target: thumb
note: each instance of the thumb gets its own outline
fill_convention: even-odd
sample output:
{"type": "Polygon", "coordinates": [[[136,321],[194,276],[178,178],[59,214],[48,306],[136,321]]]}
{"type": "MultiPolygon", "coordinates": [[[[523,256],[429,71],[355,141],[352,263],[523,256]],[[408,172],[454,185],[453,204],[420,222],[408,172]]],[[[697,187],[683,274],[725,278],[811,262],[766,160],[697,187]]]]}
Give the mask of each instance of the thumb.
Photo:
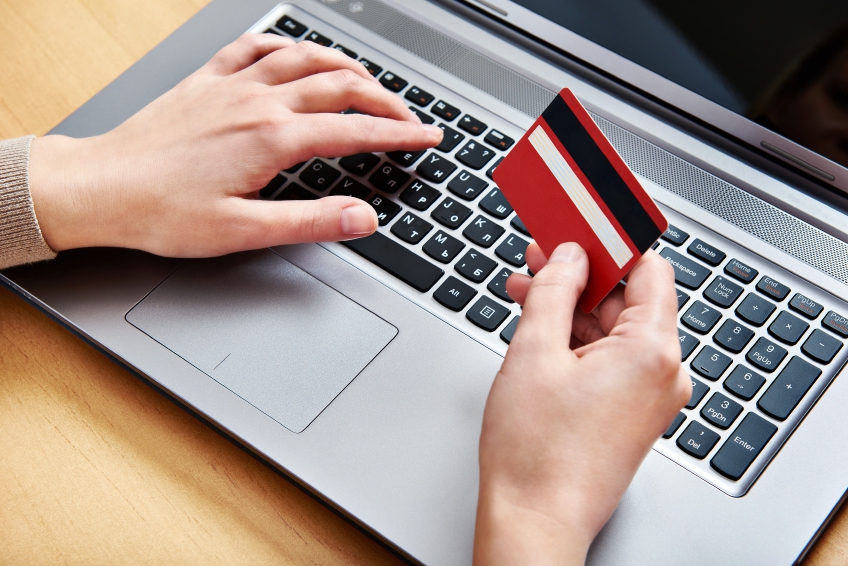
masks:
{"type": "Polygon", "coordinates": [[[243,214],[249,219],[251,236],[256,239],[256,246],[261,247],[310,242],[321,242],[346,240],[370,235],[377,229],[378,221],[376,213],[370,205],[356,197],[332,196],[316,200],[292,201],[266,201],[239,199],[243,214]]]}
{"type": "Polygon", "coordinates": [[[588,259],[584,250],[577,243],[565,243],[558,246],[552,254],[547,263],[534,277],[530,285],[524,305],[520,326],[523,337],[536,341],[541,346],[560,347],[564,344],[567,348],[570,341],[574,313],[577,302],[586,285],[589,267],[588,259]]]}

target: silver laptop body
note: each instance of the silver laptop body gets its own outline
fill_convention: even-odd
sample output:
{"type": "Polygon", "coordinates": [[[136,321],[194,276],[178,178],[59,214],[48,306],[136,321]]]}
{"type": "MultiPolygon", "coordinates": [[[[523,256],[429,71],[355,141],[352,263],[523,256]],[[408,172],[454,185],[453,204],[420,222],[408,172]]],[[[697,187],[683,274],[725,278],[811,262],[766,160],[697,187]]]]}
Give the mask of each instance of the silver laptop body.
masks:
{"type": "Polygon", "coordinates": [[[367,257],[374,252],[338,244],[288,246],[205,260],[165,259],[134,251],[105,249],[68,251],[52,262],[4,271],[2,282],[108,355],[180,401],[407,558],[427,564],[466,564],[471,561],[477,488],[477,446],[486,395],[507,347],[508,327],[520,313],[518,306],[497,298],[497,275],[524,269],[504,259],[506,238],[525,239],[512,213],[485,208],[495,186],[487,173],[506,152],[459,124],[468,115],[515,141],[564,86],[571,87],[686,241],[662,240],[659,249],[671,262],[709,272],[694,289],[681,284],[681,340],[692,376],[706,390],[667,439],[658,440],[614,515],[593,545],[588,560],[591,564],[789,564],[801,560],[840,503],[848,487],[848,383],[835,378],[848,356],[839,328],[848,312],[848,170],[698,97],[518,5],[502,0],[433,3],[422,0],[297,0],[277,6],[276,0],[216,0],[52,132],[81,138],[110,130],[207,61],[216,51],[246,31],[286,33],[285,18],[326,38],[404,80],[401,96],[413,85],[433,99],[416,107],[463,136],[460,145],[446,153],[426,152],[407,166],[383,155],[373,173],[358,175],[333,160],[306,163],[269,197],[284,198],[298,190],[322,196],[321,166],[367,185],[371,194],[401,207],[379,231],[397,254],[411,252],[442,271],[424,292],[367,257]],[[388,181],[412,178],[431,154],[443,157],[487,185],[468,199],[447,178],[427,181],[440,196],[421,211],[388,181]],[[750,414],[777,430],[735,480],[713,460],[726,444],[744,444],[739,427],[750,414]],[[453,276],[477,292],[457,313],[433,296],[453,276]],[[438,232],[455,236],[465,247],[447,263],[423,249],[438,232]],[[719,438],[703,458],[684,439],[690,426],[700,426],[719,438]],[[763,324],[749,323],[739,312],[748,295],[775,310],[763,324]],[[814,368],[802,395],[789,401],[776,390],[798,382],[786,367],[814,368]],[[739,321],[754,333],[738,353],[727,349],[720,338],[739,321]],[[705,331],[684,320],[697,303],[718,312],[718,322],[705,331]],[[447,197],[472,211],[460,227],[435,213],[447,197]],[[432,226],[422,240],[393,229],[409,212],[432,226]],[[775,320],[785,312],[807,325],[800,339],[785,338],[775,320]],[[480,281],[471,280],[459,264],[479,258],[498,264],[480,281]],[[727,255],[714,266],[688,250],[696,239],[727,255]],[[730,306],[719,308],[707,293],[720,283],[738,290],[730,306]],[[497,233],[494,246],[467,231],[479,216],[497,233]],[[473,143],[489,152],[483,165],[458,155],[473,143]],[[485,307],[483,296],[497,304],[498,326],[488,330],[485,307]],[[440,101],[457,108],[459,119],[435,113],[440,101]],[[708,365],[712,351],[727,361],[723,370],[708,365]],[[746,273],[732,273],[731,261],[757,273],[745,282],[746,273]],[[839,346],[829,362],[814,341],[826,349],[839,346]],[[752,374],[763,382],[743,394],[752,374]]]}

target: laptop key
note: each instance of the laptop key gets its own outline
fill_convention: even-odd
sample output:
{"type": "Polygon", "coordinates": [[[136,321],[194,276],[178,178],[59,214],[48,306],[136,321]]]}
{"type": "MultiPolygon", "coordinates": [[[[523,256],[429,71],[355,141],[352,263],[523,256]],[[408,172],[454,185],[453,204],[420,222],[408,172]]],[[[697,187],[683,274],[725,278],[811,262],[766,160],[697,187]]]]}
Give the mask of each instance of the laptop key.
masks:
{"type": "Polygon", "coordinates": [[[431,111],[438,116],[449,122],[455,119],[461,112],[458,108],[440,100],[432,107],[431,111]]]}
{"type": "Polygon", "coordinates": [[[823,306],[799,293],[797,293],[789,303],[790,308],[810,319],[814,319],[818,317],[823,310],[823,306]]]}
{"type": "Polygon", "coordinates": [[[431,230],[433,226],[428,222],[407,211],[401,218],[401,219],[392,226],[391,232],[399,238],[408,243],[413,244],[419,243],[431,230]]]}
{"type": "Polygon", "coordinates": [[[525,257],[527,248],[530,243],[514,234],[510,234],[495,250],[496,255],[508,263],[516,267],[523,267],[526,262],[525,257]]]}
{"type": "Polygon", "coordinates": [[[678,438],[676,442],[677,446],[689,455],[699,459],[704,459],[720,439],[720,436],[716,433],[697,421],[692,421],[678,438]]]}
{"type": "Polygon", "coordinates": [[[465,139],[465,135],[460,133],[441,122],[439,126],[444,132],[443,140],[434,148],[443,152],[451,152],[465,139]]]}
{"type": "Polygon", "coordinates": [[[291,183],[280,192],[280,193],[275,196],[273,200],[277,201],[308,200],[314,200],[318,199],[318,196],[296,183],[291,183]]]}
{"type": "Polygon", "coordinates": [[[365,200],[371,194],[371,190],[363,184],[348,176],[341,179],[329,193],[330,196],[349,196],[365,200]]]}
{"type": "Polygon", "coordinates": [[[446,233],[440,230],[422,247],[423,251],[432,258],[442,263],[450,263],[459,253],[465,246],[461,241],[446,233]]]}
{"type": "Polygon", "coordinates": [[[701,259],[712,266],[717,266],[723,261],[726,256],[725,253],[699,239],[695,239],[687,249],[688,253],[701,259]]]}
{"type": "Polygon", "coordinates": [[[363,58],[359,61],[366,69],[371,75],[375,77],[381,73],[383,69],[379,66],[368,60],[363,58]]]}
{"type": "Polygon", "coordinates": [[[394,193],[411,178],[410,174],[387,162],[385,162],[369,177],[369,181],[377,188],[388,193],[394,193]]]}
{"type": "Polygon", "coordinates": [[[465,131],[477,136],[488,128],[488,127],[485,123],[467,114],[458,122],[458,126],[465,131]]]}
{"type": "Polygon", "coordinates": [[[455,270],[465,277],[473,282],[478,283],[482,282],[490,275],[497,265],[495,261],[485,256],[475,249],[471,249],[455,264],[455,270]]]}
{"type": "Polygon", "coordinates": [[[499,188],[495,187],[480,201],[479,206],[481,209],[498,219],[506,219],[513,211],[513,209],[499,188]]]}
{"type": "Polygon", "coordinates": [[[275,29],[271,28],[270,28],[266,30],[262,33],[268,34],[277,35],[281,36],[284,35],[275,29]]]}
{"type": "Polygon", "coordinates": [[[721,393],[715,393],[705,405],[700,412],[701,416],[709,422],[719,428],[724,429],[729,428],[743,410],[742,405],[732,400],[721,393]]]}
{"type": "Polygon", "coordinates": [[[692,384],[692,393],[689,401],[685,407],[687,409],[694,409],[703,399],[709,390],[709,386],[708,386],[696,378],[690,376],[692,384]]]}
{"type": "Polygon", "coordinates": [[[307,30],[307,26],[287,16],[285,16],[275,23],[277,28],[282,30],[294,37],[300,37],[307,30]]]}
{"type": "Polygon", "coordinates": [[[396,93],[401,91],[407,86],[408,82],[402,78],[388,71],[379,78],[379,82],[387,89],[396,93]]]}
{"type": "Polygon", "coordinates": [[[822,321],[822,326],[834,332],[844,338],[848,338],[848,318],[845,317],[831,310],[822,321]]]}
{"type": "Polygon", "coordinates": [[[746,355],[748,361],[760,369],[769,373],[774,372],[787,355],[787,350],[765,338],[761,336],[746,355]]]}
{"type": "Polygon", "coordinates": [[[435,153],[430,152],[418,166],[416,170],[419,175],[432,182],[439,183],[446,179],[456,170],[457,166],[453,163],[435,153]]]}
{"type": "Polygon", "coordinates": [[[667,430],[663,433],[662,437],[665,439],[671,438],[676,432],[682,424],[686,419],[685,413],[679,412],[672,421],[667,430]]]}
{"type": "Polygon", "coordinates": [[[311,31],[305,38],[306,41],[310,41],[322,46],[327,47],[333,44],[333,40],[314,31],[311,31]]]}
{"type": "Polygon", "coordinates": [[[736,366],[728,377],[724,382],[724,388],[731,393],[744,400],[751,400],[765,383],[766,379],[762,376],[740,364],[736,366]]]}
{"type": "Polygon", "coordinates": [[[515,316],[510,322],[502,331],[500,334],[500,337],[505,343],[510,344],[513,338],[519,322],[520,320],[520,316],[515,316]]]}
{"type": "Polygon", "coordinates": [[[713,336],[715,342],[724,348],[734,353],[738,353],[742,351],[755,334],[752,330],[746,327],[732,319],[727,319],[713,336]]]}
{"type": "Polygon", "coordinates": [[[445,272],[440,268],[436,267],[417,254],[379,232],[367,237],[341,242],[342,244],[422,293],[430,290],[445,272]]]}
{"type": "Polygon", "coordinates": [[[454,194],[466,200],[473,200],[488,186],[487,182],[475,176],[466,170],[462,170],[459,174],[452,178],[446,187],[454,194]]]}
{"type": "Polygon", "coordinates": [[[498,165],[502,162],[504,158],[500,157],[486,172],[486,176],[492,179],[495,171],[498,165]]]}
{"type": "Polygon", "coordinates": [[[405,98],[422,107],[429,105],[433,101],[434,97],[433,95],[423,90],[416,86],[412,86],[405,94],[405,98]]]}
{"type": "Polygon", "coordinates": [[[303,167],[306,163],[307,162],[300,162],[285,170],[283,171],[290,174],[294,174],[295,173],[303,167]]]}
{"type": "Polygon", "coordinates": [[[415,178],[406,189],[400,194],[400,200],[407,204],[412,208],[423,211],[430,207],[441,195],[439,191],[415,178]]]}
{"type": "Polygon", "coordinates": [[[705,303],[696,300],[689,308],[681,319],[681,322],[691,329],[699,333],[704,334],[710,331],[721,318],[721,312],[714,308],[706,305],[705,303]]]}
{"type": "Polygon", "coordinates": [[[827,333],[816,328],[811,334],[802,347],[802,351],[808,356],[819,363],[826,364],[830,363],[842,347],[842,343],[827,333]]]}
{"type": "Polygon", "coordinates": [[[786,311],[781,311],[768,328],[768,332],[782,341],[791,345],[796,344],[809,327],[807,323],[786,311]]]}
{"type": "Polygon", "coordinates": [[[764,275],[756,285],[757,290],[778,302],[784,300],[790,291],[789,287],[764,275]]]}
{"type": "Polygon", "coordinates": [[[675,279],[678,284],[689,289],[698,289],[712,272],[708,268],[686,257],[669,247],[664,247],[659,254],[668,261],[674,269],[675,273],[675,279]]]}
{"type": "Polygon", "coordinates": [[[735,311],[737,315],[747,322],[757,326],[762,326],[776,309],[775,305],[771,302],[753,293],[749,293],[735,311]]]}
{"type": "Polygon", "coordinates": [[[298,177],[308,186],[319,191],[326,190],[341,176],[340,172],[326,163],[319,159],[315,159],[298,177]]]}
{"type": "Polygon", "coordinates": [[[457,160],[471,168],[477,170],[482,169],[495,155],[494,151],[475,141],[470,141],[457,152],[456,156],[457,160]]]}
{"type": "Polygon", "coordinates": [[[479,215],[463,230],[463,235],[472,242],[485,248],[492,246],[501,236],[505,232],[504,228],[480,215],[479,215]]]}
{"type": "Polygon", "coordinates": [[[717,305],[728,309],[741,295],[744,291],[742,287],[731,281],[721,276],[717,276],[704,291],[703,296],[717,305]]]}
{"type": "Polygon", "coordinates": [[[733,361],[730,357],[720,352],[711,346],[705,345],[691,363],[691,368],[704,377],[710,380],[714,381],[721,377],[733,361]]]}
{"type": "Polygon", "coordinates": [[[259,191],[260,198],[269,198],[287,181],[286,177],[281,174],[277,174],[264,188],[259,191]]]}
{"type": "Polygon", "coordinates": [[[689,238],[689,234],[678,228],[670,224],[669,224],[668,228],[661,236],[662,239],[671,243],[676,246],[680,246],[689,238]]]}
{"type": "Polygon", "coordinates": [[[506,291],[506,281],[513,272],[507,268],[502,268],[501,271],[494,276],[487,285],[487,289],[498,298],[508,303],[514,303],[514,302],[506,291]]]}
{"type": "Polygon", "coordinates": [[[435,118],[424,112],[411,106],[408,108],[420,119],[423,124],[432,124],[435,122],[435,118]]]}
{"type": "Polygon", "coordinates": [[[512,219],[510,223],[511,226],[523,234],[529,237],[532,237],[529,231],[520,218],[516,214],[512,219]]]}
{"type": "Polygon", "coordinates": [[[678,303],[678,311],[687,303],[690,298],[690,296],[684,292],[676,288],[677,299],[678,303]]]}
{"type": "Polygon", "coordinates": [[[449,228],[455,229],[462,225],[472,213],[471,209],[447,196],[434,210],[431,215],[436,220],[443,225],[449,228]]]}
{"type": "Polygon", "coordinates": [[[478,292],[475,289],[456,278],[449,275],[432,296],[441,304],[452,311],[458,312],[465,308],[478,292]]]}
{"type": "Polygon", "coordinates": [[[375,194],[368,202],[374,208],[378,218],[378,222],[380,226],[386,226],[401,210],[400,206],[381,195],[375,194]]]}
{"type": "Polygon", "coordinates": [[[724,272],[745,283],[750,283],[757,277],[758,271],[735,259],[732,259],[725,265],[724,272]]]}
{"type": "Polygon", "coordinates": [[[685,361],[700,343],[698,339],[678,327],[678,332],[681,349],[681,361],[685,361]]]}
{"type": "Polygon", "coordinates": [[[740,479],[777,431],[777,427],[755,413],[748,413],[719,450],[710,463],[715,470],[734,481],[740,479]]]}
{"type": "Polygon", "coordinates": [[[786,419],[821,374],[821,370],[797,356],[792,358],[759,400],[757,406],[766,414],[778,420],[782,421],[786,419]]]}
{"type": "Polygon", "coordinates": [[[362,153],[344,157],[339,160],[339,165],[344,169],[350,173],[363,176],[370,172],[380,161],[379,157],[371,153],[362,153]]]}
{"type": "Polygon", "coordinates": [[[388,157],[399,164],[408,167],[415,163],[425,151],[423,149],[419,151],[394,151],[385,153],[388,157]]]}
{"type": "Polygon", "coordinates": [[[493,129],[484,138],[485,143],[503,151],[507,150],[514,144],[514,140],[501,132],[493,129]]]}
{"type": "Polygon", "coordinates": [[[343,53],[349,57],[353,59],[357,59],[359,55],[355,52],[339,44],[335,44],[332,48],[343,53]]]}
{"type": "Polygon", "coordinates": [[[485,295],[480,297],[477,301],[466,313],[466,318],[479,327],[487,331],[491,332],[497,329],[504,321],[510,313],[509,309],[498,303],[485,295]]]}

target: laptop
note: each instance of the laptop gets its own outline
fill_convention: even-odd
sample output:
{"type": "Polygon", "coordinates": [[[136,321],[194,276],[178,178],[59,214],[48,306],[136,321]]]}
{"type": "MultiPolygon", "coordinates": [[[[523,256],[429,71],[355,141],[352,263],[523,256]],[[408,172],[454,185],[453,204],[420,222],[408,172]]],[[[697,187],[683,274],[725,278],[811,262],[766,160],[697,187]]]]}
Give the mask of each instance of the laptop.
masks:
{"type": "Polygon", "coordinates": [[[411,561],[429,564],[466,564],[471,562],[477,488],[477,447],[485,399],[522,312],[503,289],[509,273],[526,271],[522,252],[532,237],[492,180],[493,169],[563,86],[573,90],[672,224],[654,248],[676,268],[682,362],[692,376],[693,396],[646,459],[618,508],[589,551],[589,564],[789,564],[801,561],[840,504],[848,487],[848,382],[836,378],[848,357],[848,146],[844,127],[848,94],[848,4],[817,0],[801,14],[762,3],[726,3],[707,13],[697,7],[659,0],[616,2],[509,0],[215,0],[53,131],[81,138],[110,130],[185,77],[245,31],[276,34],[330,46],[358,60],[423,119],[444,128],[445,140],[434,150],[314,159],[283,172],[261,192],[265,199],[312,199],[331,194],[349,194],[372,203],[381,221],[377,234],[352,242],[285,246],[208,259],[172,260],[130,250],[98,249],[65,252],[54,261],[4,271],[2,282],[77,334],[200,415],[411,561]]]}

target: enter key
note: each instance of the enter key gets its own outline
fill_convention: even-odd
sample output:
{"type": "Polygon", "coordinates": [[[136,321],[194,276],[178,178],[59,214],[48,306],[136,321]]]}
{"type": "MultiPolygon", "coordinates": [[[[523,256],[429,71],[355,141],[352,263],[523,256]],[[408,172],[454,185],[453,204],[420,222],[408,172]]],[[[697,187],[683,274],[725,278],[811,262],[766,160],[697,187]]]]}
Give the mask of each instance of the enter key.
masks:
{"type": "Polygon", "coordinates": [[[777,427],[763,418],[753,413],[749,413],[742,421],[732,434],[728,437],[724,444],[711,461],[711,466],[720,473],[734,481],[740,479],[745,472],[777,431],[777,427]]]}

